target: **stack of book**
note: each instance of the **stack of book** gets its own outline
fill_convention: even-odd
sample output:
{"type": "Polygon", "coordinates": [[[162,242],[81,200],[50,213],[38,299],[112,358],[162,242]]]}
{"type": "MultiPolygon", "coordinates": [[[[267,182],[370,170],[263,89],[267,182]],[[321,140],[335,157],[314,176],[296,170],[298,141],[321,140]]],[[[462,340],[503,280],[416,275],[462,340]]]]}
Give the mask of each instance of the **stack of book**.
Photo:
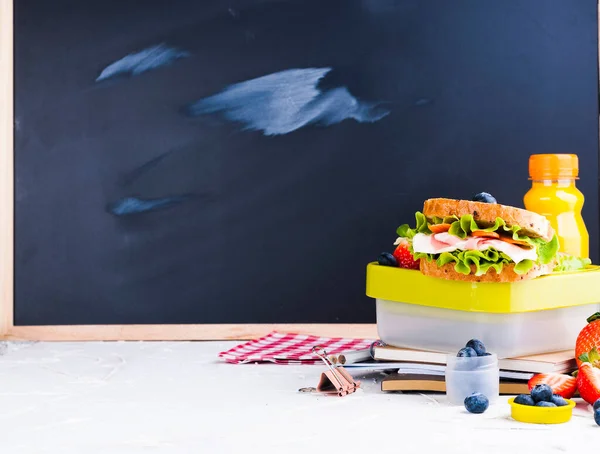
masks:
{"type": "MultiPolygon", "coordinates": [[[[367,364],[358,362],[343,367],[367,367],[395,371],[383,379],[381,383],[381,391],[394,391],[445,392],[445,370],[447,354],[436,352],[405,349],[383,345],[379,346],[375,345],[372,350],[373,359],[367,364]]],[[[500,394],[509,395],[528,393],[528,382],[530,378],[539,373],[562,373],[569,374],[577,368],[573,350],[564,351],[499,360],[500,374],[500,394]]]]}

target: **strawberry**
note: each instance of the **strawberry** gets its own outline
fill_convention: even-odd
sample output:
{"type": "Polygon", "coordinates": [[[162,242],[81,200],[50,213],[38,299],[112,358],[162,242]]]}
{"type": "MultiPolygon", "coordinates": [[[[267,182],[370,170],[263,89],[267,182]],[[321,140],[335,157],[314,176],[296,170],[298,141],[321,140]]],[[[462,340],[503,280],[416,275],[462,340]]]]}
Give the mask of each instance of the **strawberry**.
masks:
{"type": "Polygon", "coordinates": [[[600,397],[600,369],[587,362],[583,362],[579,368],[577,376],[577,385],[580,396],[588,403],[592,406],[600,397]]]}
{"type": "Polygon", "coordinates": [[[552,388],[552,392],[561,396],[564,398],[569,399],[573,397],[577,388],[577,379],[574,377],[569,375],[554,373],[541,373],[533,376],[528,382],[528,387],[530,391],[538,384],[546,384],[552,388]]]}
{"type": "Polygon", "coordinates": [[[581,330],[576,340],[575,355],[578,367],[585,361],[592,362],[585,356],[581,356],[588,354],[593,348],[600,349],[600,312],[598,312],[587,318],[588,324],[581,330]]]}
{"type": "Polygon", "coordinates": [[[418,270],[420,266],[420,260],[414,260],[413,256],[410,250],[410,244],[408,240],[402,239],[394,251],[393,255],[396,259],[400,268],[406,268],[411,269],[418,270]]]}

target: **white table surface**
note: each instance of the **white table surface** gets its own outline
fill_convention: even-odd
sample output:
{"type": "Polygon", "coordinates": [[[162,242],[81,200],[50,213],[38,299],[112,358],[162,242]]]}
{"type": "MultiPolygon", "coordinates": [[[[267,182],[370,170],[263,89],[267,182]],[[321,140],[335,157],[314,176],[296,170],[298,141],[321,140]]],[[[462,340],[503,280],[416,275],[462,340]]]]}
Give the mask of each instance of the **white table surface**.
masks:
{"type": "Polygon", "coordinates": [[[481,415],[468,414],[462,407],[449,406],[443,394],[429,395],[380,392],[381,373],[353,373],[363,384],[357,393],[342,398],[300,393],[298,388],[315,386],[325,366],[230,365],[217,360],[217,353],[234,346],[237,342],[101,342],[93,343],[0,343],[0,453],[111,454],[124,453],[239,453],[248,451],[259,453],[341,453],[366,452],[420,453],[429,446],[442,453],[572,452],[577,453],[596,450],[600,427],[595,424],[589,405],[579,402],[569,423],[551,426],[523,424],[510,419],[510,410],[504,398],[481,415]]]}

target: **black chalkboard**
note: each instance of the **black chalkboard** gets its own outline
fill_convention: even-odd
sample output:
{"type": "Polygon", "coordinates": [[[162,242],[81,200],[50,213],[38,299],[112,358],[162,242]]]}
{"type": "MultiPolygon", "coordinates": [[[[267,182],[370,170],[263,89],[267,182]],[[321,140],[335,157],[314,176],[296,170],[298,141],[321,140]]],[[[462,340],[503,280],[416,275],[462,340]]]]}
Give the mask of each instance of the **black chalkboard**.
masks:
{"type": "Polygon", "coordinates": [[[579,186],[587,197],[584,214],[590,231],[593,262],[599,261],[598,136],[598,36],[596,0],[454,0],[234,0],[156,0],[138,1],[15,0],[15,325],[171,323],[350,323],[375,321],[374,303],[365,296],[365,267],[382,251],[391,249],[397,226],[412,219],[426,197],[470,198],[475,192],[490,191],[502,203],[520,206],[529,186],[527,164],[530,153],[578,153],[582,167],[579,186]]]}

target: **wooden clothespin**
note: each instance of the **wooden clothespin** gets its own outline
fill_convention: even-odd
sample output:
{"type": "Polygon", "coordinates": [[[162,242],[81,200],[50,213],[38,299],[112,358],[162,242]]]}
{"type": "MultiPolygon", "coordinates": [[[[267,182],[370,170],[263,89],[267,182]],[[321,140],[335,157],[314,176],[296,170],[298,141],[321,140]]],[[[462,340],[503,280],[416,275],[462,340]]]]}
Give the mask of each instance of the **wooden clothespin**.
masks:
{"type": "Polygon", "coordinates": [[[315,346],[312,350],[325,364],[329,370],[322,373],[318,384],[316,388],[304,388],[299,391],[305,391],[316,392],[326,394],[335,394],[341,397],[354,392],[360,387],[360,382],[354,380],[352,376],[341,366],[335,366],[329,359],[326,352],[320,346],[315,346]]]}

